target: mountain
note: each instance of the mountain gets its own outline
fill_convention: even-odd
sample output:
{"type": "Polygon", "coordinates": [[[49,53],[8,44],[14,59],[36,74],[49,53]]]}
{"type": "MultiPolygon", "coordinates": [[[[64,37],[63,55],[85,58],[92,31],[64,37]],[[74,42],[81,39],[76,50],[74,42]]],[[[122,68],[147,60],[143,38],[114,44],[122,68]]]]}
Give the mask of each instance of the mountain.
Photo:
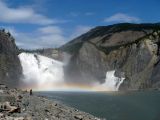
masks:
{"type": "Polygon", "coordinates": [[[86,33],[72,40],[59,48],[55,49],[51,49],[29,50],[19,50],[16,45],[14,38],[10,34],[5,32],[4,30],[0,30],[0,84],[6,84],[10,87],[17,87],[20,80],[22,76],[22,68],[21,63],[17,55],[22,52],[27,52],[36,53],[65,62],[64,71],[65,79],[68,82],[82,84],[109,84],[105,81],[112,83],[113,82],[106,78],[109,74],[109,73],[113,73],[112,77],[115,78],[118,82],[116,83],[121,83],[119,88],[120,90],[141,89],[148,89],[153,88],[155,89],[160,88],[160,27],[160,23],[150,24],[138,24],[123,23],[106,26],[100,26],[92,29],[86,33]],[[123,80],[122,82],[118,80],[123,80]]]}
{"type": "Polygon", "coordinates": [[[21,76],[22,74],[22,69],[18,56],[19,51],[16,45],[15,46],[15,41],[14,39],[8,31],[8,33],[4,30],[0,30],[0,84],[6,84],[8,86],[14,88],[12,87],[17,87],[21,76]]]}
{"type": "Polygon", "coordinates": [[[136,89],[160,88],[160,52],[159,48],[160,44],[160,24],[138,24],[123,23],[119,24],[105,26],[100,26],[90,30],[90,31],[78,37],[64,45],[59,48],[62,51],[67,53],[71,55],[70,61],[65,68],[66,77],[69,82],[86,83],[86,84],[95,81],[101,83],[105,83],[106,72],[109,71],[115,70],[115,76],[120,78],[124,77],[125,79],[119,88],[122,90],[136,89]]]}

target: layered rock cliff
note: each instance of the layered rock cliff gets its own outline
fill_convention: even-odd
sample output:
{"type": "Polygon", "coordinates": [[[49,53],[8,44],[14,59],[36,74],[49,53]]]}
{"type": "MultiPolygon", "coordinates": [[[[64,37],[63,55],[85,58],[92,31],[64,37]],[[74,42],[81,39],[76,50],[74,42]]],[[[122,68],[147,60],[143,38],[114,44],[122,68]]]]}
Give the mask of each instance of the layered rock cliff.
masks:
{"type": "Polygon", "coordinates": [[[104,83],[107,70],[108,71],[115,70],[115,76],[120,77],[124,77],[125,79],[123,83],[121,84],[120,89],[126,90],[131,89],[140,89],[155,88],[160,87],[160,74],[159,76],[160,68],[160,61],[159,63],[160,57],[159,49],[160,41],[160,24],[134,24],[125,23],[121,24],[117,24],[108,26],[103,26],[97,27],[84,34],[68,43],[64,45],[59,49],[70,54],[71,56],[69,64],[65,68],[66,77],[68,78],[68,81],[75,81],[79,83],[90,83],[94,81],[101,82],[99,83],[104,83]]]}
{"type": "Polygon", "coordinates": [[[17,87],[21,76],[22,74],[22,70],[20,62],[18,56],[18,49],[16,45],[15,44],[14,38],[12,37],[10,33],[6,33],[4,30],[0,30],[0,84],[4,84],[9,85],[7,86],[14,88],[12,87],[17,87]]]}

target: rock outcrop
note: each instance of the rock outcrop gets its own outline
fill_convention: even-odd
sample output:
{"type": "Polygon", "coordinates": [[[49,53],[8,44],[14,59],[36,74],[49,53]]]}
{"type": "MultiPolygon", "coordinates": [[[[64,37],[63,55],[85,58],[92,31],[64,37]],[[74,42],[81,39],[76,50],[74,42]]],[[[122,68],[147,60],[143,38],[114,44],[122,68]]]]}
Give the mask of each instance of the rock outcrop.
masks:
{"type": "Polygon", "coordinates": [[[8,33],[4,30],[0,30],[0,83],[4,83],[10,87],[17,87],[21,76],[22,74],[22,70],[20,62],[18,56],[18,51],[19,53],[17,46],[15,45],[15,41],[14,39],[8,31],[8,33]]]}
{"type": "Polygon", "coordinates": [[[104,83],[106,74],[107,71],[116,70],[115,75],[118,77],[124,77],[125,79],[120,88],[124,90],[135,89],[142,89],[155,88],[160,87],[160,74],[159,76],[160,68],[160,52],[159,48],[160,42],[160,24],[134,24],[125,23],[121,24],[116,24],[114,25],[97,27],[84,34],[68,43],[64,45],[59,49],[70,54],[71,58],[69,64],[65,68],[65,72],[69,82],[75,81],[79,83],[90,83],[94,81],[101,82],[99,83],[104,83]]]}

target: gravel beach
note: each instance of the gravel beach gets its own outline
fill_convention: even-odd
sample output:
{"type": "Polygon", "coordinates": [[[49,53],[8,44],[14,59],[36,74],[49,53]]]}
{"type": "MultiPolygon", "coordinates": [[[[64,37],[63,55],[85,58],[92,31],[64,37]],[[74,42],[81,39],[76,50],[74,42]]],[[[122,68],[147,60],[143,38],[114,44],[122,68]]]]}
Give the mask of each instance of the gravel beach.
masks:
{"type": "Polygon", "coordinates": [[[30,93],[26,91],[24,91],[17,89],[10,89],[4,85],[2,84],[0,84],[0,120],[102,120],[89,114],[78,110],[67,106],[63,104],[50,100],[47,99],[43,97],[34,95],[30,95],[30,93]]]}

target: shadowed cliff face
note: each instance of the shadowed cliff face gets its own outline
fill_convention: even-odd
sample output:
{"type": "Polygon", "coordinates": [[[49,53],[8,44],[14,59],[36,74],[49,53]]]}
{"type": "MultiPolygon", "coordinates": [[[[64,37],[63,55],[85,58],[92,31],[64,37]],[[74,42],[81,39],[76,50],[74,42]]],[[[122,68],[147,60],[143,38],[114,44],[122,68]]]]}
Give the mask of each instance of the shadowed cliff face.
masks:
{"type": "Polygon", "coordinates": [[[8,33],[6,33],[2,30],[0,30],[0,84],[4,84],[9,85],[7,86],[14,88],[12,87],[17,87],[19,83],[19,80],[22,74],[22,70],[20,62],[18,56],[18,49],[15,44],[14,38],[8,33]]]}
{"type": "Polygon", "coordinates": [[[67,52],[72,56],[69,63],[65,68],[66,77],[69,82],[88,83],[95,81],[97,81],[101,83],[105,83],[105,78],[106,72],[112,70],[116,70],[115,75],[118,77],[124,77],[125,79],[123,83],[121,84],[120,89],[143,89],[155,87],[160,87],[160,75],[158,74],[160,70],[159,55],[160,31],[160,25],[156,24],[116,24],[116,25],[97,27],[79,37],[64,45],[60,49],[65,52],[67,52]]]}

